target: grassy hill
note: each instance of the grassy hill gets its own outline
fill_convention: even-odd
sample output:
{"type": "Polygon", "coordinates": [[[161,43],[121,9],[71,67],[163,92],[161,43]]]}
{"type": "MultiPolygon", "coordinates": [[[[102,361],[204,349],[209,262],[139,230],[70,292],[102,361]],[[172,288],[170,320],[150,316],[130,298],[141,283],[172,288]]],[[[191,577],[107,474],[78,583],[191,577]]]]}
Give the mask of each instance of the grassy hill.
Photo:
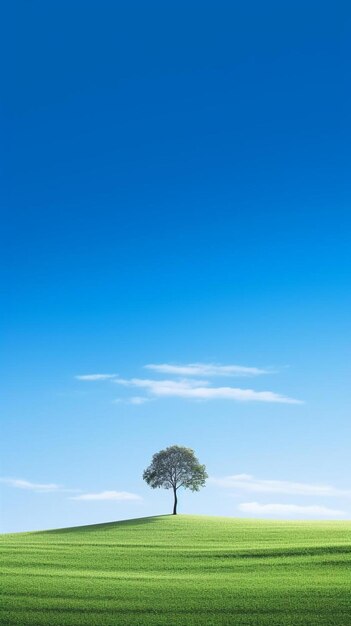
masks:
{"type": "Polygon", "coordinates": [[[351,624],[351,522],[278,522],[192,516],[161,516],[100,525],[43,532],[0,536],[2,591],[0,625],[53,626],[161,625],[276,625],[327,626],[351,624]]]}

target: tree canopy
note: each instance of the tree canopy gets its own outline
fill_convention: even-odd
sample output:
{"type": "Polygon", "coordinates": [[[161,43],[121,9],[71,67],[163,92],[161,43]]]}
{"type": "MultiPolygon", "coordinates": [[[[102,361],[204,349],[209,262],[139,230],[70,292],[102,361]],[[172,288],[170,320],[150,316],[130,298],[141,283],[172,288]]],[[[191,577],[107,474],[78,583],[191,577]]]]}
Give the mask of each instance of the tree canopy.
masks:
{"type": "Polygon", "coordinates": [[[173,515],[177,514],[177,490],[182,487],[193,491],[197,491],[204,486],[208,475],[207,476],[205,465],[200,464],[193,450],[189,448],[174,445],[158,452],[153,455],[151,463],[147,469],[143,472],[143,478],[151,488],[164,488],[173,490],[174,498],[173,515]]]}

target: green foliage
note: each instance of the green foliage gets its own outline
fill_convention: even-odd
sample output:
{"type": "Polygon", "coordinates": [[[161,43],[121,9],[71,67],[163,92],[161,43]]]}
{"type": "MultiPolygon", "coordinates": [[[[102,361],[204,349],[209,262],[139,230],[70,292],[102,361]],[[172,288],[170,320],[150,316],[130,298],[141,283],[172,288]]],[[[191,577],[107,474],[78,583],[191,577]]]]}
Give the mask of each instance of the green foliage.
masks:
{"type": "Polygon", "coordinates": [[[1,626],[185,626],[349,626],[351,610],[350,581],[351,551],[351,522],[280,522],[187,516],[164,516],[123,522],[54,531],[0,536],[1,564],[0,570],[2,583],[0,621],[1,626]]]}
{"type": "Polygon", "coordinates": [[[166,489],[183,487],[197,492],[205,483],[207,476],[205,466],[200,464],[192,449],[187,448],[174,445],[153,455],[152,461],[149,467],[144,471],[143,476],[144,480],[153,488],[161,487],[166,489]]]}

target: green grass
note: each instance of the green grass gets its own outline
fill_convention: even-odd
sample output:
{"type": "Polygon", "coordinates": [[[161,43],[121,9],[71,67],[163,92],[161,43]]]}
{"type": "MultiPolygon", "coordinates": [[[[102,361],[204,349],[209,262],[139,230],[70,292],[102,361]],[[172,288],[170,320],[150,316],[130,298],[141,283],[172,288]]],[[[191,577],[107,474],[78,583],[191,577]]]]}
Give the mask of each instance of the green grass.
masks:
{"type": "Polygon", "coordinates": [[[0,625],[54,626],[161,625],[180,626],[219,625],[301,625],[330,626],[351,624],[351,522],[279,522],[191,516],[163,516],[116,523],[35,533],[26,533],[0,536],[2,587],[0,625]]]}

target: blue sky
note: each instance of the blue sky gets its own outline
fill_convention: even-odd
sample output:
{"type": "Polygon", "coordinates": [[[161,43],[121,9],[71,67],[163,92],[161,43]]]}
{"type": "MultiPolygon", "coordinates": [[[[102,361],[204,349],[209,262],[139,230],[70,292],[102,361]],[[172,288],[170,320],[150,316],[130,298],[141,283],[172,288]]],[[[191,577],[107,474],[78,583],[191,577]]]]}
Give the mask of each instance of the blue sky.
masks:
{"type": "Polygon", "coordinates": [[[350,441],[350,160],[349,4],[317,2],[181,3],[53,2],[11,2],[5,46],[7,63],[3,80],[3,181],[1,266],[3,343],[1,409],[1,532],[93,523],[169,512],[170,493],[150,490],[140,478],[155,451],[174,443],[193,447],[211,476],[207,487],[199,493],[180,496],[180,512],[220,515],[296,518],[351,518],[350,441]],[[110,376],[94,380],[81,378],[97,374],[110,376]]]}

